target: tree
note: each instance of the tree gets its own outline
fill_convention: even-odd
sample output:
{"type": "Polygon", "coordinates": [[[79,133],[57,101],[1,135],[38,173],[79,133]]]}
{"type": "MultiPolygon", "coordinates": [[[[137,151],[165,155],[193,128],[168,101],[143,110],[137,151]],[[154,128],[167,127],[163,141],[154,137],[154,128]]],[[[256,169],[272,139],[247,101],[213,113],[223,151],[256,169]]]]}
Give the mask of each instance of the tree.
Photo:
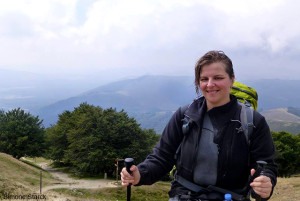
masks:
{"type": "MultiPolygon", "coordinates": [[[[52,145],[48,148],[52,150],[59,150],[59,155],[63,153],[63,162],[70,164],[76,169],[78,173],[82,173],[97,174],[106,172],[111,176],[114,172],[115,159],[119,158],[132,157],[138,162],[144,159],[151,151],[155,143],[158,141],[159,137],[153,130],[145,130],[141,129],[139,124],[133,118],[129,118],[126,112],[122,111],[118,112],[114,109],[110,108],[104,110],[100,107],[96,107],[83,102],[72,112],[67,111],[60,115],[57,124],[49,132],[48,139],[60,139],[62,138],[67,140],[60,144],[53,141],[52,145]]],[[[57,159],[60,157],[52,158],[53,159],[57,159]]]]}
{"type": "Polygon", "coordinates": [[[285,131],[282,131],[277,133],[272,131],[272,135],[274,142],[276,150],[275,155],[275,161],[278,165],[278,170],[279,176],[284,177],[290,177],[292,174],[299,173],[300,169],[300,136],[298,135],[293,135],[285,131]]]}
{"type": "Polygon", "coordinates": [[[42,126],[42,122],[39,118],[32,115],[19,108],[7,112],[1,111],[0,114],[0,151],[9,154],[18,159],[23,156],[29,156],[34,157],[41,156],[44,150],[44,127],[42,126]]]}
{"type": "Polygon", "coordinates": [[[67,133],[70,129],[74,127],[74,123],[75,123],[72,119],[72,114],[70,111],[66,111],[59,115],[59,119],[57,125],[53,125],[50,127],[46,129],[46,136],[45,143],[47,148],[45,152],[46,152],[44,156],[55,161],[62,161],[64,158],[64,154],[67,149],[69,145],[67,138],[67,133]]]}

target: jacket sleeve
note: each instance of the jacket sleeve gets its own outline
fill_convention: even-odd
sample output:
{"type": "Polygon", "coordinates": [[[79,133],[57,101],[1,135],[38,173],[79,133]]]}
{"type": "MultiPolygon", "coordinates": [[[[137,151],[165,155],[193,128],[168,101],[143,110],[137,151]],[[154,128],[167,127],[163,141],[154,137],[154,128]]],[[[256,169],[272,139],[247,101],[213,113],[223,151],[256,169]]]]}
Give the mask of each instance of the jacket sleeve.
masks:
{"type": "MultiPolygon", "coordinates": [[[[275,152],[275,148],[270,130],[268,125],[265,119],[262,115],[257,112],[254,112],[254,131],[250,138],[250,167],[251,169],[256,167],[256,161],[260,161],[259,160],[267,162],[266,168],[263,174],[271,179],[272,187],[272,191],[270,197],[266,199],[261,199],[264,200],[268,200],[271,196],[273,192],[273,190],[277,182],[277,172],[278,168],[274,161],[275,152]]],[[[256,195],[253,191],[252,194],[256,195]]]]}
{"type": "Polygon", "coordinates": [[[182,131],[182,125],[181,120],[183,116],[180,107],[173,115],[168,123],[165,128],[163,132],[160,140],[154,148],[152,154],[148,155],[146,159],[141,163],[137,166],[140,172],[141,176],[140,182],[136,185],[150,185],[161,179],[166,173],[170,172],[176,161],[175,162],[174,156],[179,145],[182,140],[183,136],[182,131]]]}

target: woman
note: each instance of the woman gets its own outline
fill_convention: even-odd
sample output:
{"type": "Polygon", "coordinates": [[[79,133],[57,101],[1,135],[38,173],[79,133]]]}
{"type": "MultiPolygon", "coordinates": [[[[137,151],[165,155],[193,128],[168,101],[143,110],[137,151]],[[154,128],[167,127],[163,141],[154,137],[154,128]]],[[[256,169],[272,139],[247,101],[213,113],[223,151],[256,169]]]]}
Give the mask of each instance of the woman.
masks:
{"type": "Polygon", "coordinates": [[[200,89],[203,96],[197,99],[190,104],[186,110],[181,108],[176,111],[163,131],[162,136],[159,142],[155,147],[152,154],[147,157],[145,161],[136,166],[131,166],[132,176],[124,168],[121,173],[122,185],[127,186],[130,182],[134,185],[149,185],[154,183],[171,170],[174,164],[176,164],[176,174],[178,179],[172,182],[170,193],[169,191],[170,200],[182,200],[185,195],[195,195],[198,199],[205,200],[223,200],[224,194],[212,191],[206,191],[194,192],[182,179],[190,183],[204,187],[211,185],[232,191],[240,194],[244,194],[243,190],[247,184],[249,175],[255,173],[256,161],[262,160],[268,163],[263,174],[258,177],[250,184],[254,196],[258,195],[264,200],[268,200],[272,194],[274,186],[276,185],[277,167],[274,163],[274,146],[269,128],[263,116],[255,111],[253,118],[254,128],[250,138],[250,145],[248,145],[245,139],[245,135],[241,134],[239,129],[241,125],[239,116],[241,108],[237,101],[236,97],[229,94],[235,78],[231,60],[222,51],[210,51],[200,58],[195,67],[195,87],[198,94],[200,89]],[[182,120],[185,115],[189,117],[192,121],[188,134],[184,136],[182,129],[182,120]],[[173,157],[178,149],[180,151],[176,159],[173,157]],[[180,150],[178,148],[181,143],[180,150]]]}

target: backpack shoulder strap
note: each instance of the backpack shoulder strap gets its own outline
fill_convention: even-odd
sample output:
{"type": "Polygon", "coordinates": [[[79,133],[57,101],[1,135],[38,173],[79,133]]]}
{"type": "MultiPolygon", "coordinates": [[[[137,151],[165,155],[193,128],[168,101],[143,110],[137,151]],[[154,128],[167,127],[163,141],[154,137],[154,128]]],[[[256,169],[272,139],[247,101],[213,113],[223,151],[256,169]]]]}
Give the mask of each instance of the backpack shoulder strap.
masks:
{"type": "MultiPolygon", "coordinates": [[[[192,122],[188,116],[186,114],[185,116],[185,111],[188,109],[189,105],[189,104],[182,107],[180,107],[181,121],[183,122],[182,125],[182,130],[184,137],[187,133],[188,134],[190,126],[192,122]]],[[[174,156],[174,159],[178,160],[177,159],[177,158],[181,149],[182,144],[182,140],[180,144],[178,147],[174,156]]]]}
{"type": "MultiPolygon", "coordinates": [[[[241,106],[240,118],[242,129],[245,135],[246,140],[248,145],[250,145],[250,136],[252,135],[254,126],[253,120],[253,116],[254,110],[251,104],[245,104],[238,101],[238,102],[241,106]]],[[[187,109],[189,106],[190,105],[186,105],[182,107],[181,106],[180,110],[182,117],[182,123],[183,121],[182,127],[182,131],[184,135],[188,134],[192,121],[188,116],[184,114],[187,109]]],[[[176,152],[176,156],[178,154],[181,147],[181,143],[176,152]]]]}
{"type": "Polygon", "coordinates": [[[244,104],[239,102],[242,108],[241,107],[240,119],[242,127],[243,130],[247,141],[247,144],[250,145],[250,137],[253,131],[254,126],[253,121],[253,115],[254,111],[253,107],[249,106],[248,104],[244,104]]]}
{"type": "Polygon", "coordinates": [[[182,131],[185,136],[189,131],[189,128],[192,122],[189,116],[185,115],[185,111],[188,109],[189,105],[184,105],[186,106],[180,107],[181,117],[181,121],[183,122],[182,125],[182,131]]]}

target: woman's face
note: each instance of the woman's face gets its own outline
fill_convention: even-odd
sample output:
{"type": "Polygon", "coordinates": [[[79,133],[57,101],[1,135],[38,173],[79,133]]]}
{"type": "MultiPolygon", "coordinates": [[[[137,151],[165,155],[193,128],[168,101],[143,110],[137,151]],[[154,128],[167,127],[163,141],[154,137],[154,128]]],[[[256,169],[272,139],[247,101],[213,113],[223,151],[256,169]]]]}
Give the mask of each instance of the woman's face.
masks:
{"type": "Polygon", "coordinates": [[[200,73],[199,85],[202,93],[206,99],[207,105],[207,109],[209,110],[215,107],[217,107],[225,104],[229,102],[230,100],[230,91],[234,81],[234,78],[231,79],[225,70],[226,66],[221,62],[217,62],[207,65],[203,66],[200,73]]]}

